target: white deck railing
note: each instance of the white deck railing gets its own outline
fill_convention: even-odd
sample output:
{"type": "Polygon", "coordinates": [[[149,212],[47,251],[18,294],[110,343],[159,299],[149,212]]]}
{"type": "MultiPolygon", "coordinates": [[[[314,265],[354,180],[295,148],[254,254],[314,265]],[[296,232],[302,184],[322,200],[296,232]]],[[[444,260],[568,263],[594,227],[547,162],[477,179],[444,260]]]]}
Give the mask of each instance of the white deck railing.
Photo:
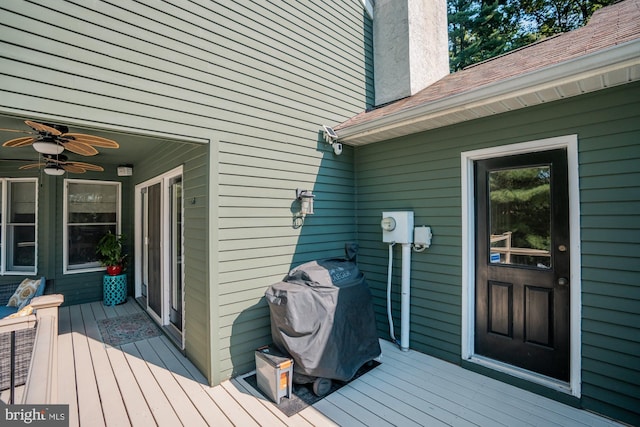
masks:
{"type": "Polygon", "coordinates": [[[30,303],[36,314],[10,319],[3,319],[0,323],[0,333],[8,333],[35,327],[37,325],[30,364],[21,404],[50,404],[57,403],[57,370],[58,308],[64,300],[62,295],[57,294],[53,295],[46,295],[34,298],[30,303]]]}

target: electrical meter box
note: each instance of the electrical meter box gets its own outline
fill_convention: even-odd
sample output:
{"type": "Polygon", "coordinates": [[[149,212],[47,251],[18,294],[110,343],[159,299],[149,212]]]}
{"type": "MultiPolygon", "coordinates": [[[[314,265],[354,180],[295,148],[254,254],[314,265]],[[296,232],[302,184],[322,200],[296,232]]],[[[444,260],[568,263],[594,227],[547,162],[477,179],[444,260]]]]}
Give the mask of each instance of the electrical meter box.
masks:
{"type": "Polygon", "coordinates": [[[382,218],[381,225],[383,233],[383,243],[390,243],[394,242],[398,244],[402,244],[413,243],[414,223],[414,215],[413,211],[398,211],[394,212],[382,212],[382,218]]]}
{"type": "Polygon", "coordinates": [[[257,384],[261,391],[277,404],[279,404],[282,397],[291,398],[293,375],[293,360],[274,349],[267,346],[262,347],[255,351],[256,374],[257,384]]]}

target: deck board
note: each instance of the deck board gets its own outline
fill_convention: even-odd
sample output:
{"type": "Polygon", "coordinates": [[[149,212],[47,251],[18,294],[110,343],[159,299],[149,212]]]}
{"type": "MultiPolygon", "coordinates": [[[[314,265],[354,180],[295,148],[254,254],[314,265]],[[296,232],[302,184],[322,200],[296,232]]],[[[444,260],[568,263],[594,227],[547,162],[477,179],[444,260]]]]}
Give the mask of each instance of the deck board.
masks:
{"type": "Polygon", "coordinates": [[[448,363],[413,351],[402,352],[389,342],[382,341],[381,365],[344,387],[291,417],[287,417],[270,401],[239,377],[209,388],[203,375],[181,353],[165,335],[114,347],[102,343],[97,322],[102,319],[141,312],[142,308],[131,298],[126,304],[114,307],[105,307],[100,302],[60,308],[59,349],[60,403],[70,404],[70,426],[127,426],[177,425],[248,426],[370,426],[401,425],[454,426],[458,427],[514,425],[611,427],[620,425],[585,411],[579,410],[508,385],[448,363]]]}
{"type": "MultiPolygon", "coordinates": [[[[442,407],[446,405],[448,411],[452,411],[452,415],[460,417],[472,423],[487,422],[491,421],[497,425],[509,426],[513,422],[523,425],[529,425],[525,420],[526,416],[522,417],[521,410],[517,407],[507,407],[502,405],[497,409],[493,406],[496,402],[495,398],[483,391],[480,384],[476,382],[461,380],[453,374],[448,372],[450,367],[445,365],[439,367],[439,371],[425,370],[423,366],[409,363],[411,359],[403,358],[401,354],[396,355],[390,352],[393,356],[385,358],[392,359],[393,370],[391,372],[401,381],[403,386],[410,385],[414,386],[413,392],[418,396],[442,407]],[[443,402],[440,398],[443,393],[454,398],[448,402],[443,402]],[[428,391],[432,389],[438,389],[438,395],[434,396],[428,391]],[[508,416],[504,410],[511,410],[512,414],[508,416]]],[[[382,370],[387,369],[386,365],[382,370]]]]}
{"type": "Polygon", "coordinates": [[[58,397],[61,402],[69,404],[69,425],[79,425],[77,399],[77,392],[71,327],[71,322],[69,312],[69,307],[64,307],[59,309],[58,340],[58,376],[59,380],[58,387],[58,397]]]}
{"type": "Polygon", "coordinates": [[[158,355],[162,360],[166,368],[173,376],[179,385],[189,397],[194,407],[208,425],[225,426],[233,426],[227,418],[223,411],[219,408],[206,392],[203,387],[208,387],[204,381],[204,379],[200,382],[193,377],[180,361],[178,357],[183,358],[181,355],[177,356],[171,350],[168,346],[173,346],[169,343],[165,342],[166,338],[157,337],[149,340],[149,342],[158,355]]]}
{"type": "MultiPolygon", "coordinates": [[[[378,383],[377,384],[367,380],[367,378],[363,378],[359,381],[352,383],[352,388],[374,400],[379,406],[388,408],[390,410],[398,412],[408,419],[408,421],[400,419],[396,420],[381,415],[381,417],[390,420],[396,425],[420,425],[428,421],[430,426],[446,426],[447,424],[430,415],[428,412],[421,411],[420,407],[424,405],[424,401],[410,396],[403,395],[401,399],[399,395],[400,390],[378,383]]],[[[359,399],[354,399],[354,404],[359,403],[359,399]]]]}
{"type": "MultiPolygon", "coordinates": [[[[134,343],[130,343],[120,346],[130,367],[155,419],[156,424],[160,426],[173,426],[180,425],[181,423],[169,400],[156,380],[147,364],[134,343]]],[[[175,390],[170,390],[172,394],[175,390]]]]}
{"type": "Polygon", "coordinates": [[[356,387],[344,387],[325,398],[334,405],[344,408],[347,404],[348,413],[367,425],[376,425],[387,426],[400,425],[410,427],[420,426],[412,420],[388,406],[395,404],[395,398],[388,396],[390,398],[386,403],[383,398],[381,401],[376,400],[370,395],[364,393],[356,387]]]}
{"type": "Polygon", "coordinates": [[[177,416],[184,425],[191,426],[200,426],[205,427],[207,424],[179,383],[165,365],[149,342],[149,340],[145,340],[134,343],[141,356],[146,362],[149,369],[162,390],[171,390],[171,393],[167,397],[177,416]]]}
{"type": "Polygon", "coordinates": [[[129,424],[129,419],[127,413],[116,379],[112,372],[111,365],[106,350],[99,331],[92,307],[88,305],[82,305],[81,311],[93,364],[95,376],[102,407],[108,407],[109,410],[103,412],[106,425],[123,426],[129,424]]]}
{"type": "MultiPolygon", "coordinates": [[[[21,402],[22,397],[24,392],[24,385],[19,386],[15,387],[14,394],[14,402],[17,403],[21,402]]],[[[7,389],[0,392],[0,401],[7,403],[10,401],[10,389],[7,389]]]]}
{"type": "Polygon", "coordinates": [[[237,426],[259,426],[258,422],[234,399],[222,386],[208,388],[207,392],[212,398],[224,411],[233,424],[237,426]]]}
{"type": "Polygon", "coordinates": [[[285,427],[286,423],[277,418],[273,413],[263,406],[251,395],[245,392],[237,385],[237,381],[232,380],[230,381],[225,381],[222,386],[237,403],[242,407],[244,411],[247,411],[255,421],[262,425],[279,426],[285,427]]]}
{"type": "Polygon", "coordinates": [[[81,306],[70,306],[69,311],[71,323],[71,333],[72,337],[77,396],[77,400],[78,408],[83,409],[79,411],[79,419],[80,425],[100,427],[105,425],[103,414],[103,408],[101,404],[97,383],[87,336],[81,311],[81,306]]]}
{"type": "MultiPolygon", "coordinates": [[[[112,347],[107,347],[106,351],[111,363],[113,374],[119,384],[119,388],[128,413],[131,425],[136,426],[154,425],[155,421],[152,413],[131,369],[126,359],[125,355],[120,349],[112,347]]],[[[72,423],[69,427],[73,427],[72,423]]]]}
{"type": "Polygon", "coordinates": [[[361,378],[361,381],[385,389],[402,401],[405,402],[425,414],[425,418],[432,418],[447,425],[463,427],[468,426],[483,425],[491,422],[491,418],[478,419],[479,422],[473,422],[463,416],[460,408],[460,404],[432,392],[427,388],[420,387],[405,381],[398,375],[394,372],[389,372],[381,366],[372,371],[368,375],[361,378]]]}
{"type": "Polygon", "coordinates": [[[339,406],[332,403],[330,399],[326,398],[321,400],[313,405],[314,409],[318,410],[329,418],[338,425],[342,426],[359,427],[359,426],[368,427],[372,425],[366,424],[362,422],[355,416],[350,413],[348,402],[342,402],[339,406]]]}

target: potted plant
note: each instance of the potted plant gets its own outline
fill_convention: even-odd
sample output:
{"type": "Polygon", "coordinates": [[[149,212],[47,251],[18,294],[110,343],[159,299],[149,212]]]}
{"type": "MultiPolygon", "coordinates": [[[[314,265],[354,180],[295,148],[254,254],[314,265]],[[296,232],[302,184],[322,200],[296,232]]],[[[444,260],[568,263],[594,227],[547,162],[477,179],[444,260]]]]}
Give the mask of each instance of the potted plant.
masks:
{"type": "Polygon", "coordinates": [[[123,252],[123,243],[125,240],[125,235],[118,235],[114,234],[110,231],[98,241],[96,251],[101,265],[106,267],[106,274],[113,276],[121,274],[125,264],[126,256],[123,252]]]}

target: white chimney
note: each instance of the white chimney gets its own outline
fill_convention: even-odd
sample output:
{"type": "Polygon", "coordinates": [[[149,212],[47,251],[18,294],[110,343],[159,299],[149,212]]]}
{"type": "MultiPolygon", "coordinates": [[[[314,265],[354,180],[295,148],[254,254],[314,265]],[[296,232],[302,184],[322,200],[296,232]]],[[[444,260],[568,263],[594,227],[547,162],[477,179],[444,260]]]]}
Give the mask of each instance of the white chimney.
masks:
{"type": "Polygon", "coordinates": [[[373,28],[374,56],[375,100],[377,106],[412,95],[440,79],[449,73],[447,10],[446,0],[376,0],[374,5],[373,28]]]}

